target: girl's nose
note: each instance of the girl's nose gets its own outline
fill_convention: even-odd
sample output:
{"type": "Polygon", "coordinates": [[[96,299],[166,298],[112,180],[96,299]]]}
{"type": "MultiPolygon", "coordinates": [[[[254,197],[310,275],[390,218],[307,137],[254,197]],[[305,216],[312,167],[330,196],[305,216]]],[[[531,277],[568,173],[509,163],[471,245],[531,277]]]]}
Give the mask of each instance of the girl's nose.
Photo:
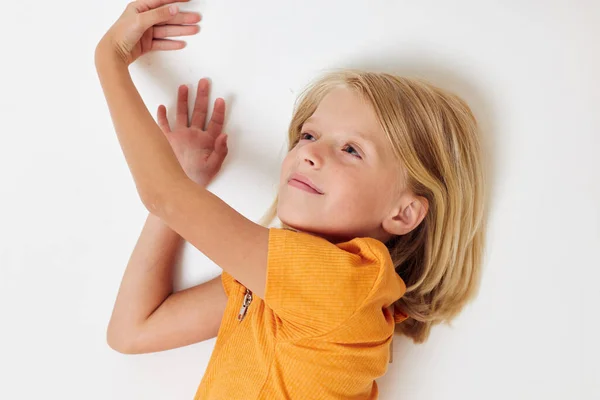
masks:
{"type": "Polygon", "coordinates": [[[303,146],[301,156],[305,162],[316,168],[321,168],[324,161],[326,151],[327,153],[326,145],[323,141],[319,143],[314,142],[303,146]]]}

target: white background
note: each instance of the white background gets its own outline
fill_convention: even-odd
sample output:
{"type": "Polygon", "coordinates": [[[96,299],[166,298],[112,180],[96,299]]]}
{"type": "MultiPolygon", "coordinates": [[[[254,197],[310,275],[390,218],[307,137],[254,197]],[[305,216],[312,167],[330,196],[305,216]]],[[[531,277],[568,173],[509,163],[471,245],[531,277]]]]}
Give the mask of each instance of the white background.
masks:
{"type": "MultiPolygon", "coordinates": [[[[201,34],[187,38],[186,50],[144,56],[130,68],[135,82],[153,116],[161,103],[172,113],[178,84],[189,84],[193,95],[198,80],[207,75],[213,82],[212,98],[226,98],[230,153],[221,173],[209,188],[245,216],[257,221],[274,197],[294,100],[302,87],[329,67],[358,67],[423,77],[466,98],[482,126],[493,188],[485,267],[480,295],[451,326],[436,326],[428,343],[416,346],[404,338],[396,337],[394,363],[378,382],[382,399],[600,399],[598,327],[600,248],[600,111],[600,2],[592,0],[534,1],[240,1],[192,1],[181,8],[202,12],[201,34]]],[[[2,3],[0,85],[1,148],[0,152],[0,399],[191,399],[206,369],[214,340],[156,354],[125,356],[110,349],[105,341],[106,328],[123,271],[147,215],[122,154],[95,71],[93,56],[97,42],[124,9],[125,0],[55,2],[37,0],[2,3]]],[[[188,244],[176,280],[177,290],[217,276],[221,270],[188,244]]]]}

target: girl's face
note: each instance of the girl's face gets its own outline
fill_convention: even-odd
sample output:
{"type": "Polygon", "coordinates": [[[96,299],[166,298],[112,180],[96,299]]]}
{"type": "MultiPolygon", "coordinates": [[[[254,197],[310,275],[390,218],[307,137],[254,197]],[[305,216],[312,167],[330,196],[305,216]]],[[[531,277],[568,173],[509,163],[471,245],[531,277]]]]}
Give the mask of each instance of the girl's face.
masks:
{"type": "Polygon", "coordinates": [[[382,221],[389,216],[400,194],[399,190],[402,186],[402,179],[398,162],[393,155],[388,141],[370,104],[349,89],[341,87],[329,91],[313,114],[302,126],[300,140],[286,156],[282,165],[279,190],[278,217],[284,223],[295,229],[323,237],[335,243],[346,241],[356,237],[372,237],[385,242],[392,236],[382,228],[382,221]],[[308,179],[317,192],[311,189],[296,179],[308,179]]]}

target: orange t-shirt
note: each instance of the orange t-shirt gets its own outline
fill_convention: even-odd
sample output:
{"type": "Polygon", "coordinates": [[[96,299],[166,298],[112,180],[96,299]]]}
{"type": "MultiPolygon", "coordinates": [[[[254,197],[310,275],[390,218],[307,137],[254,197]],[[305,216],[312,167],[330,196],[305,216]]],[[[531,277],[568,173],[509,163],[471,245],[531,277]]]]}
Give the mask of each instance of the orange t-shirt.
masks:
{"type": "Polygon", "coordinates": [[[195,400],[256,399],[377,399],[378,389],[375,379],[385,374],[389,360],[389,348],[396,324],[407,318],[406,314],[389,307],[405,293],[405,283],[395,271],[388,250],[381,241],[366,237],[335,244],[317,236],[280,228],[269,228],[267,275],[264,300],[253,294],[226,272],[222,272],[222,281],[228,300],[213,352],[205,373],[195,395],[195,400]],[[250,302],[250,294],[252,298],[241,321],[238,316],[245,300],[250,302]]]}

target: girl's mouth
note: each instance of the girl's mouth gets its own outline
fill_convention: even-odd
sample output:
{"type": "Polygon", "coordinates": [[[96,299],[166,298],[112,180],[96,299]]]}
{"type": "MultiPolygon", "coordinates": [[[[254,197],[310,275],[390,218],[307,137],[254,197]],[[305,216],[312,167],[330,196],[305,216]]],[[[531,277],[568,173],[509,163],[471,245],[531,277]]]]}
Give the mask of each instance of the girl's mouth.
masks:
{"type": "Polygon", "coordinates": [[[294,179],[293,179],[288,182],[289,186],[293,186],[301,190],[303,190],[310,193],[317,194],[321,194],[314,189],[308,185],[304,183],[294,179]]]}

